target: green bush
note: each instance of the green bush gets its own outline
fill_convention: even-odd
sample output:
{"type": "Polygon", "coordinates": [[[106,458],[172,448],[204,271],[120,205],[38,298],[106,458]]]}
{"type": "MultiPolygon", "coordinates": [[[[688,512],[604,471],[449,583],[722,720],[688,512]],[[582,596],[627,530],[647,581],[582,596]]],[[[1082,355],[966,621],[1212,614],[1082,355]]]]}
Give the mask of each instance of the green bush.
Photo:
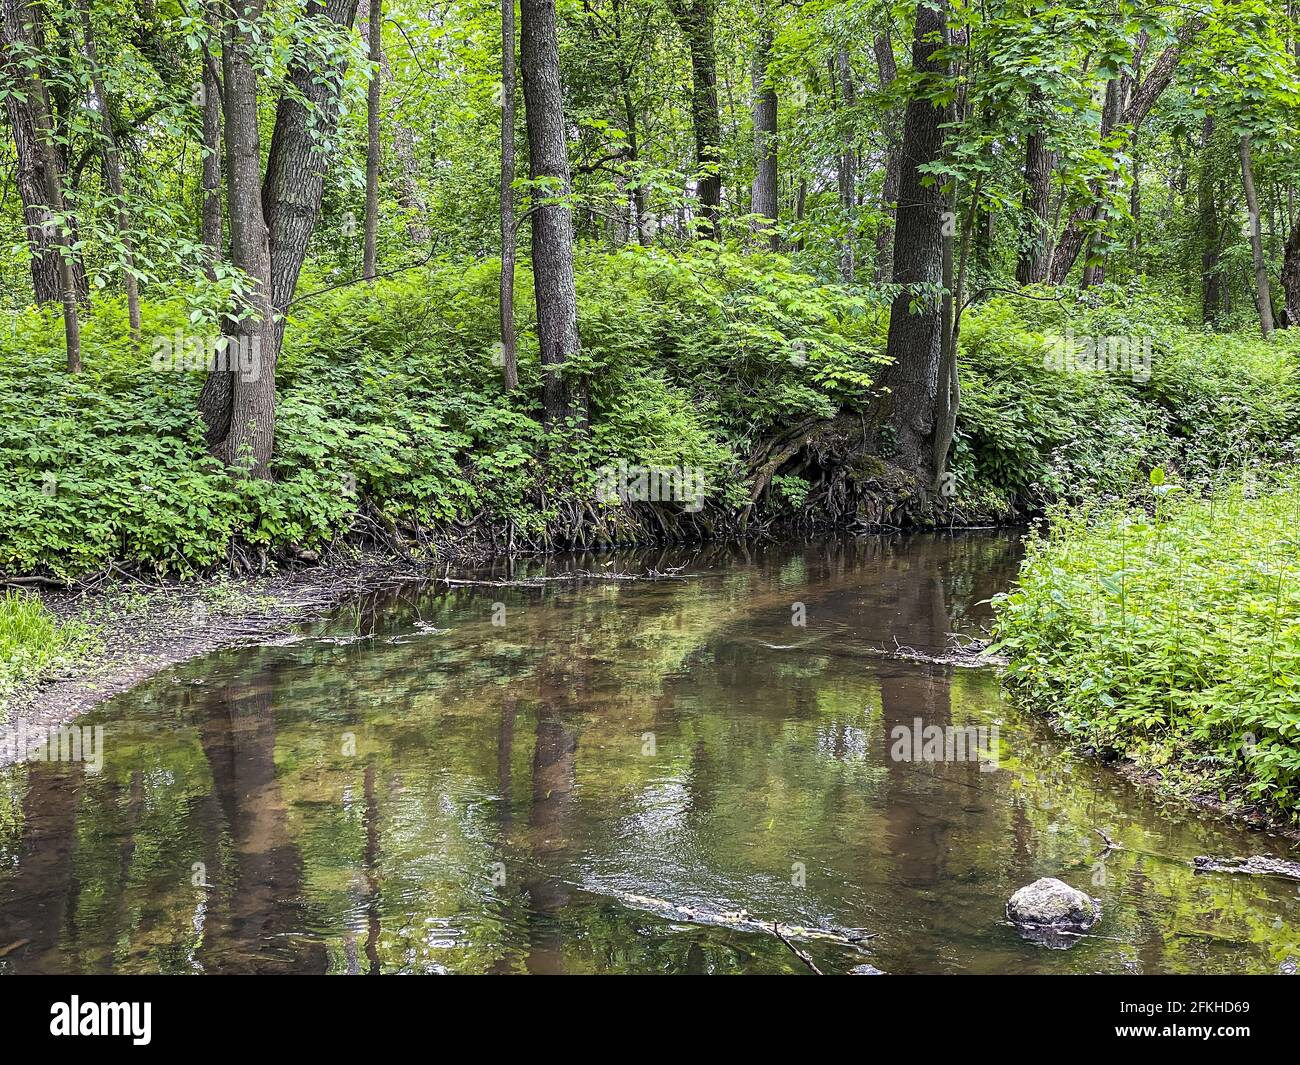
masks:
{"type": "Polygon", "coordinates": [[[1120,505],[1055,512],[1048,533],[1031,538],[1016,590],[995,600],[997,646],[1012,659],[1007,682],[1022,700],[1057,714],[1062,728],[1081,743],[1118,749],[1145,767],[1160,769],[1173,783],[1243,796],[1300,817],[1300,550],[1300,479],[1293,473],[1265,488],[1248,483],[1221,488],[1206,498],[1165,483],[1159,470],[1152,474],[1154,499],[1144,506],[1120,505]]]}

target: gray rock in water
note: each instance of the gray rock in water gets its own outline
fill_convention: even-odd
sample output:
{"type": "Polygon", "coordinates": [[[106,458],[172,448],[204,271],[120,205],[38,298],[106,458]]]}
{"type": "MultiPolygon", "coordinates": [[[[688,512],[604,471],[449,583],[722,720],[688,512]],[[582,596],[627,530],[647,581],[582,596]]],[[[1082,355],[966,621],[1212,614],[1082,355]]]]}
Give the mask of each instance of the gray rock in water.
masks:
{"type": "Polygon", "coordinates": [[[1014,892],[1006,906],[1006,915],[1024,937],[1053,949],[1064,949],[1073,945],[1079,935],[1092,927],[1100,917],[1100,905],[1085,893],[1055,878],[1042,878],[1014,892]]]}

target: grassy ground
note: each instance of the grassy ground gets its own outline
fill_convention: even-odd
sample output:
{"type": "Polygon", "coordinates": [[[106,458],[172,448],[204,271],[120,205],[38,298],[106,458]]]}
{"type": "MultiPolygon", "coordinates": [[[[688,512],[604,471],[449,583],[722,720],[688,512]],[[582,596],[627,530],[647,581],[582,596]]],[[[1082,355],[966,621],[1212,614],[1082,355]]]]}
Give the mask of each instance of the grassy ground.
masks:
{"type": "Polygon", "coordinates": [[[21,592],[11,591],[0,595],[0,721],[5,720],[8,698],[21,685],[31,685],[49,679],[81,657],[94,652],[99,642],[94,629],[82,621],[60,622],[35,596],[21,592]]]}
{"type": "Polygon", "coordinates": [[[1300,478],[1293,473],[1264,483],[1237,483],[1202,496],[1169,483],[1155,470],[1147,500],[1055,513],[1046,532],[1031,540],[1017,589],[996,601],[998,649],[1012,658],[1007,681],[1018,698],[1055,715],[1061,728],[1081,744],[1133,759],[1140,768],[1157,770],[1174,788],[1262,806],[1293,821],[1300,817],[1300,478]]]}

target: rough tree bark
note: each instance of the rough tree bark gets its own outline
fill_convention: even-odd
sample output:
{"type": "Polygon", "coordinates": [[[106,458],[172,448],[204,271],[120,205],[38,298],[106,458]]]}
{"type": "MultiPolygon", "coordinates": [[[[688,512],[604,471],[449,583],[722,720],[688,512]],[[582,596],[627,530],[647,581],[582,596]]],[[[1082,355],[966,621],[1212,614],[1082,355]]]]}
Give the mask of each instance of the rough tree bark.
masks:
{"type": "MultiPolygon", "coordinates": [[[[924,306],[914,314],[911,305],[917,294],[907,289],[898,295],[891,308],[886,354],[891,362],[882,376],[882,408],[876,419],[892,434],[892,458],[927,488],[937,474],[933,467],[940,399],[940,375],[944,334],[944,300],[935,295],[944,282],[946,202],[938,183],[923,184],[923,167],[942,158],[947,109],[915,94],[905,110],[897,222],[894,243],[894,282],[907,286],[926,286],[924,306]]],[[[947,40],[946,4],[935,8],[925,0],[917,4],[912,69],[930,78],[944,74],[944,66],[935,54],[947,40]]]]}
{"type": "Polygon", "coordinates": [[[531,241],[540,361],[542,369],[544,422],[548,426],[561,424],[571,416],[585,421],[585,404],[563,378],[565,363],[579,351],[573,254],[573,223],[568,198],[571,188],[560,72],[555,0],[520,0],[520,59],[534,195],[539,201],[532,210],[531,241]]]}
{"type": "Polygon", "coordinates": [[[502,378],[504,390],[511,391],[517,387],[517,349],[514,320],[514,277],[516,257],[516,226],[514,216],[515,144],[515,0],[501,0],[502,40],[502,97],[500,200],[501,266],[499,299],[500,342],[502,346],[502,378]]]}
{"type": "Polygon", "coordinates": [[[766,239],[772,250],[778,250],[780,241],[774,227],[779,214],[778,197],[777,97],[768,77],[767,71],[773,39],[771,27],[764,27],[760,32],[752,66],[755,173],[752,186],[751,211],[757,218],[755,225],[760,231],[771,230],[766,239]]]}
{"type": "Polygon", "coordinates": [[[1050,259],[1048,251],[1051,176],[1055,166],[1055,153],[1048,149],[1043,112],[1045,103],[1042,91],[1036,88],[1030,91],[1028,104],[1030,127],[1026,140],[1021,240],[1015,278],[1022,286],[1046,281],[1050,259]]]}
{"type": "MultiPolygon", "coordinates": [[[[37,117],[37,110],[49,113],[48,100],[42,90],[39,99],[30,93],[5,93],[5,105],[13,136],[17,157],[17,183],[24,210],[30,259],[34,298],[37,304],[61,300],[61,240],[55,229],[47,224],[50,210],[49,183],[45,170],[46,153],[42,146],[37,117]]],[[[39,7],[31,0],[4,0],[0,43],[3,61],[3,85],[31,84],[33,80],[23,65],[24,58],[38,52],[43,45],[39,7]]]]}
{"type": "Polygon", "coordinates": [[[64,214],[62,171],[53,139],[53,128],[47,89],[41,74],[38,51],[43,41],[40,6],[32,0],[4,0],[4,68],[7,106],[18,150],[19,183],[32,253],[32,273],[37,303],[59,300],[62,304],[68,372],[81,371],[80,328],[78,309],[78,286],[73,264],[73,253],[66,226],[52,225],[51,214],[64,214]],[[19,94],[11,90],[21,86],[19,94]]]}
{"type": "MultiPolygon", "coordinates": [[[[298,50],[290,61],[287,76],[291,89],[280,96],[263,180],[258,112],[259,87],[251,36],[263,9],[263,0],[242,0],[223,27],[222,65],[224,134],[231,261],[254,281],[243,316],[222,325],[230,347],[252,363],[241,370],[219,369],[209,374],[199,398],[208,448],[228,465],[247,468],[252,476],[267,478],[274,445],[276,388],[275,374],[284,327],[283,313],[291,300],[321,204],[325,159],[316,146],[321,138],[331,136],[337,125],[339,98],[345,63],[342,59],[323,69],[313,64],[308,50],[298,50]]],[[[328,24],[349,30],[356,14],[357,0],[310,0],[304,12],[303,38],[322,33],[328,24]]]]}
{"type": "Polygon", "coordinates": [[[1243,185],[1248,209],[1250,237],[1253,259],[1255,289],[1262,334],[1265,340],[1271,338],[1274,331],[1270,285],[1267,262],[1263,246],[1258,201],[1253,169],[1250,135],[1244,135],[1239,138],[1238,147],[1242,172],[1243,185]]]}
{"type": "Polygon", "coordinates": [[[695,145],[697,196],[701,220],[707,225],[702,235],[712,239],[718,236],[721,197],[720,148],[722,140],[717,93],[717,65],[714,32],[717,0],[669,0],[671,10],[690,50],[692,73],[691,113],[695,145]]]}
{"type": "Polygon", "coordinates": [[[78,0],[78,8],[83,35],[84,50],[93,90],[99,109],[102,141],[101,150],[104,175],[116,205],[119,235],[123,248],[123,278],[128,310],[129,327],[133,342],[139,345],[141,338],[141,314],[138,282],[136,278],[130,215],[124,191],[122,162],[114,129],[113,109],[103,81],[99,63],[97,45],[88,0],[78,0]]]}

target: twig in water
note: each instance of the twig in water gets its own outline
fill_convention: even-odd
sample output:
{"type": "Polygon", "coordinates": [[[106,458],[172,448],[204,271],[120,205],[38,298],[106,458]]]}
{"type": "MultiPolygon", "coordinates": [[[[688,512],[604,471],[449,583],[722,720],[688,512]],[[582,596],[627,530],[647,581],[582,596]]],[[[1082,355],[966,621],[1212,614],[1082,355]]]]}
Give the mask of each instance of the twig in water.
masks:
{"type": "Polygon", "coordinates": [[[816,975],[824,975],[808,954],[800,949],[780,932],[778,922],[773,921],[772,928],[773,934],[783,943],[816,975]]]}

